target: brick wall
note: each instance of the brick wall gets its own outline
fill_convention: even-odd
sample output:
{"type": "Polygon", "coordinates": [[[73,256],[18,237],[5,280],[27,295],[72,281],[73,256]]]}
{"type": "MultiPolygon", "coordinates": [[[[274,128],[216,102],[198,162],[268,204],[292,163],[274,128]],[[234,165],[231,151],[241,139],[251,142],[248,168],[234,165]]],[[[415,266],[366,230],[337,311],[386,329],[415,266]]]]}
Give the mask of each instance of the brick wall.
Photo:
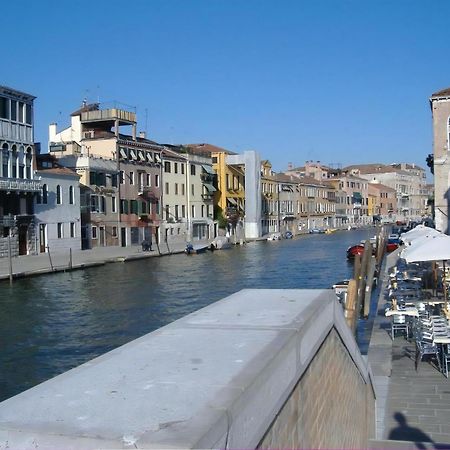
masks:
{"type": "Polygon", "coordinates": [[[368,439],[375,436],[375,400],[371,385],[366,384],[336,331],[332,329],[275,419],[260,443],[258,448],[367,448],[368,439]]]}

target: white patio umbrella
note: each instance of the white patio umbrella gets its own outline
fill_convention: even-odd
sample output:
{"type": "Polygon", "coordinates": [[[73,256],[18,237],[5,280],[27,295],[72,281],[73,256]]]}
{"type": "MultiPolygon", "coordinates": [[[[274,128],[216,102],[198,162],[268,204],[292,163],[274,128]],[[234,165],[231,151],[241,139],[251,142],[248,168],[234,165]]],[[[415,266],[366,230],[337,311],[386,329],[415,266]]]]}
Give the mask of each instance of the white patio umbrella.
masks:
{"type": "Polygon", "coordinates": [[[450,236],[440,233],[438,235],[421,238],[419,243],[418,241],[402,251],[401,257],[405,259],[407,263],[413,262],[432,261],[443,261],[443,281],[445,306],[444,306],[447,316],[449,313],[447,303],[447,292],[445,280],[445,262],[450,259],[450,236]]]}
{"type": "Polygon", "coordinates": [[[450,236],[440,233],[433,236],[425,236],[419,239],[418,239],[402,251],[401,255],[408,263],[412,262],[427,261],[445,261],[450,259],[450,236]]]}
{"type": "Polygon", "coordinates": [[[424,236],[435,236],[443,234],[432,228],[421,225],[419,225],[408,232],[404,233],[400,236],[401,240],[406,244],[411,244],[416,240],[424,236]]]}

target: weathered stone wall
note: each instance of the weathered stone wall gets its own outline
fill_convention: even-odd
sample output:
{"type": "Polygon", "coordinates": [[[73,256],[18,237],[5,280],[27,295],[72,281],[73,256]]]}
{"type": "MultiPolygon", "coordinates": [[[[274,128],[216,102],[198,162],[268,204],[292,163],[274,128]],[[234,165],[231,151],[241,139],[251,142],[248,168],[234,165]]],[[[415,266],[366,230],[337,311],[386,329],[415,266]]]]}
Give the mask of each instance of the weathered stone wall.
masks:
{"type": "MultiPolygon", "coordinates": [[[[8,237],[2,237],[4,238],[0,238],[0,258],[4,257],[8,257],[8,237]]],[[[13,257],[18,256],[19,252],[19,246],[17,237],[12,237],[10,242],[11,250],[11,256],[13,257]]]]}
{"type": "Polygon", "coordinates": [[[335,329],[332,330],[302,376],[261,442],[258,448],[367,448],[368,439],[375,436],[374,419],[375,403],[374,395],[371,385],[366,384],[335,329]]]}

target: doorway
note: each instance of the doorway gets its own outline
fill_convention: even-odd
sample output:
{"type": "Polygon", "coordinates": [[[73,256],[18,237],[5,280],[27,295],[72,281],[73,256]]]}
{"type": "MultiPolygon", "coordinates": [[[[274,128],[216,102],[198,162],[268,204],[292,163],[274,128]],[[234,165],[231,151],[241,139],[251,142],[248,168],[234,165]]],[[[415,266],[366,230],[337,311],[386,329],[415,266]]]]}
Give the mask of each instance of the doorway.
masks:
{"type": "Polygon", "coordinates": [[[100,246],[104,246],[106,245],[105,234],[105,228],[104,226],[100,226],[99,229],[99,240],[100,238],[99,244],[100,246]]]}
{"type": "Polygon", "coordinates": [[[44,253],[46,252],[47,242],[46,236],[47,234],[47,228],[46,230],[47,225],[45,224],[39,224],[39,239],[40,249],[40,253],[44,253]]]}
{"type": "Polygon", "coordinates": [[[20,227],[19,225],[19,231],[18,235],[19,239],[19,255],[27,255],[27,246],[28,226],[21,225],[20,227]]]}
{"type": "Polygon", "coordinates": [[[122,247],[126,247],[126,229],[125,227],[121,227],[121,245],[122,247]]]}

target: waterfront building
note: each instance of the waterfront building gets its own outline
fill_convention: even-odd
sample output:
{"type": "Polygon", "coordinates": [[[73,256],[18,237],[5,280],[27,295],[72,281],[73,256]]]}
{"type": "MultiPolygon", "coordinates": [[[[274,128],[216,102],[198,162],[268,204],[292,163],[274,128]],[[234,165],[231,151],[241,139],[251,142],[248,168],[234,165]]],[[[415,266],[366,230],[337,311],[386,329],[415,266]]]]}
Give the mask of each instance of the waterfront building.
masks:
{"type": "Polygon", "coordinates": [[[235,234],[236,239],[251,238],[257,238],[261,236],[261,163],[259,154],[254,151],[248,151],[238,154],[210,144],[189,144],[188,146],[196,151],[201,150],[210,152],[212,159],[213,169],[217,176],[217,190],[215,198],[215,203],[219,214],[227,219],[230,234],[235,234]]]}
{"type": "Polygon", "coordinates": [[[397,209],[395,212],[395,219],[404,221],[420,219],[426,213],[423,206],[426,200],[426,195],[423,190],[426,184],[426,175],[424,169],[414,164],[403,163],[386,165],[375,163],[373,164],[354,165],[344,168],[344,171],[372,182],[374,181],[395,189],[397,197],[397,209]]]}
{"type": "Polygon", "coordinates": [[[261,202],[262,206],[261,225],[262,235],[276,232],[280,232],[280,218],[278,204],[279,206],[279,186],[276,178],[276,174],[273,172],[271,163],[267,160],[263,160],[261,163],[261,192],[262,198],[261,202]]]}
{"type": "Polygon", "coordinates": [[[335,219],[336,212],[335,193],[333,186],[326,182],[309,176],[304,176],[300,178],[299,189],[300,198],[299,199],[299,218],[298,229],[302,232],[307,232],[314,229],[320,229],[333,228],[336,226],[335,219]]]}
{"type": "Polygon", "coordinates": [[[189,241],[188,232],[188,220],[189,210],[187,202],[187,195],[186,172],[188,168],[187,162],[185,156],[177,152],[166,146],[162,153],[162,182],[161,203],[162,207],[161,228],[161,233],[162,241],[168,245],[178,243],[185,243],[189,241]]]}
{"type": "Polygon", "coordinates": [[[42,183],[42,190],[35,198],[36,246],[39,253],[44,253],[64,249],[80,250],[81,246],[81,219],[79,175],[73,170],[63,167],[56,162],[51,154],[37,155],[37,166],[36,175],[42,183]]]}
{"type": "Polygon", "coordinates": [[[159,240],[160,210],[161,156],[162,146],[146,138],[145,133],[136,136],[136,115],[133,111],[105,105],[84,103],[82,107],[71,115],[71,125],[60,132],[56,133],[56,123],[49,126],[49,151],[59,158],[61,164],[75,169],[82,176],[81,181],[86,188],[82,190],[82,203],[85,208],[82,220],[83,249],[99,246],[120,246],[138,245],[144,240],[159,240]],[[122,129],[131,128],[131,134],[125,134],[122,129]]]}
{"type": "Polygon", "coordinates": [[[187,146],[166,144],[162,153],[163,181],[162,199],[163,215],[164,240],[169,243],[182,242],[188,242],[213,239],[218,234],[218,226],[214,219],[214,198],[216,175],[212,168],[212,162],[210,153],[187,146]]]}
{"type": "Polygon", "coordinates": [[[41,188],[41,183],[35,175],[34,114],[33,108],[34,96],[5,86],[0,86],[0,257],[8,255],[8,246],[13,256],[32,254],[37,251],[36,244],[34,212],[35,199],[41,188]]]}
{"type": "Polygon", "coordinates": [[[429,100],[432,114],[433,132],[434,177],[434,209],[436,229],[449,235],[450,229],[449,207],[450,171],[450,160],[449,156],[450,148],[450,88],[447,88],[433,93],[429,100]]]}
{"type": "Polygon", "coordinates": [[[369,209],[369,216],[374,217],[374,221],[388,222],[393,221],[397,207],[397,199],[396,190],[380,183],[376,181],[371,181],[368,186],[369,190],[369,198],[373,198],[374,203],[372,209],[369,209]]]}

